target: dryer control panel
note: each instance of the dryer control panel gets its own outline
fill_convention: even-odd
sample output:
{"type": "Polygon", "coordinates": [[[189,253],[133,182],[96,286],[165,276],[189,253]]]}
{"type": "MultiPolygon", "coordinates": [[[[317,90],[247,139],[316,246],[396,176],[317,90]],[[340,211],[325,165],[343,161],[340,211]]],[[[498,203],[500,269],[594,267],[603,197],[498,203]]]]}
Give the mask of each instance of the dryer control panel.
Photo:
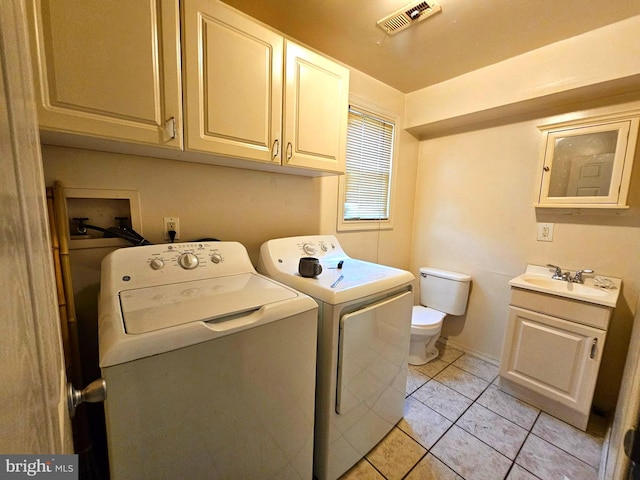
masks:
{"type": "Polygon", "coordinates": [[[349,257],[341,247],[336,237],[329,235],[291,237],[270,240],[261,245],[258,271],[313,297],[334,305],[360,298],[403,285],[410,285],[414,280],[413,275],[406,271],[349,257]],[[298,272],[300,257],[318,257],[323,271],[317,276],[312,278],[302,277],[298,272]]]}

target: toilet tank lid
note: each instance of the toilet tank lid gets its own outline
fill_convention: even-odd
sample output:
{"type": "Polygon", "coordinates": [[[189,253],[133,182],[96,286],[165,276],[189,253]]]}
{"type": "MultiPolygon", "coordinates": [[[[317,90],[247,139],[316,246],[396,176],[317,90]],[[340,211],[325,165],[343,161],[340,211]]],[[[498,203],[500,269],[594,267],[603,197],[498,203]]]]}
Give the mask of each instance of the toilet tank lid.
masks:
{"type": "Polygon", "coordinates": [[[463,282],[471,282],[471,276],[466,274],[439,269],[430,267],[422,267],[419,269],[421,274],[429,275],[456,281],[463,282]]]}

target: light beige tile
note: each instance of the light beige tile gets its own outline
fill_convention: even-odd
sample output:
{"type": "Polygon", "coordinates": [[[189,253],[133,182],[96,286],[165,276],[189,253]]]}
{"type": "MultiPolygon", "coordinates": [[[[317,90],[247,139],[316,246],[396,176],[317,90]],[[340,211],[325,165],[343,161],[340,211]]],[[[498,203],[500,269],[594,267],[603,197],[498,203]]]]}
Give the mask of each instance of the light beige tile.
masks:
{"type": "Polygon", "coordinates": [[[451,426],[452,422],[416,399],[409,397],[405,403],[404,415],[397,426],[427,449],[431,448],[437,441],[451,426]]]}
{"type": "Polygon", "coordinates": [[[498,374],[499,368],[495,365],[468,354],[465,354],[452,363],[455,366],[488,382],[494,381],[498,374]]]}
{"type": "Polygon", "coordinates": [[[461,356],[462,356],[464,352],[449,346],[443,343],[438,342],[436,346],[439,352],[438,358],[443,361],[447,363],[452,363],[456,360],[461,356]]]}
{"type": "Polygon", "coordinates": [[[539,480],[539,477],[537,477],[520,466],[516,464],[514,464],[506,479],[507,480],[539,480]]]}
{"type": "Polygon", "coordinates": [[[536,435],[569,453],[595,468],[599,468],[603,439],[582,431],[562,421],[543,412],[539,417],[534,426],[532,432],[536,435]]]}
{"type": "Polygon", "coordinates": [[[527,435],[528,431],[522,428],[482,406],[474,403],[455,424],[462,428],[512,460],[515,458],[527,435]]]}
{"type": "Polygon", "coordinates": [[[477,403],[506,418],[527,430],[530,430],[540,412],[540,410],[530,405],[525,403],[506,393],[501,391],[496,386],[492,385],[478,398],[477,403]]]}
{"type": "Polygon", "coordinates": [[[366,455],[366,459],[380,472],[389,480],[400,479],[404,477],[409,471],[421,458],[426,453],[425,449],[398,428],[394,427],[388,435],[366,455]]]}
{"type": "Polygon", "coordinates": [[[419,370],[415,366],[409,365],[407,379],[406,394],[409,395],[426,383],[426,382],[430,380],[430,377],[426,375],[419,370]]]}
{"type": "Polygon", "coordinates": [[[472,400],[474,400],[488,387],[489,383],[471,374],[452,365],[451,365],[435,376],[434,379],[454,390],[464,395],[472,400]]]}
{"type": "Polygon", "coordinates": [[[557,478],[561,479],[578,480],[597,480],[597,470],[594,468],[535,435],[530,434],[527,438],[521,450],[516,459],[516,463],[535,475],[536,476],[543,479],[553,479],[557,478]]]}
{"type": "Polygon", "coordinates": [[[421,373],[431,378],[435,376],[447,367],[450,364],[438,358],[437,358],[429,362],[424,365],[414,367],[421,373]]]}
{"type": "Polygon", "coordinates": [[[430,453],[423,458],[405,478],[407,480],[463,480],[463,479],[430,453]]]}
{"type": "Polygon", "coordinates": [[[435,380],[431,380],[411,395],[413,397],[453,422],[457,420],[472,403],[472,401],[463,395],[449,388],[435,380]]]}
{"type": "Polygon", "coordinates": [[[366,459],[362,459],[353,467],[347,472],[341,476],[339,480],[386,480],[366,459]]]}
{"type": "Polygon", "coordinates": [[[494,480],[504,478],[509,470],[512,462],[504,456],[487,445],[469,433],[454,425],[436,444],[430,452],[458,474],[466,479],[481,480],[494,480]]]}

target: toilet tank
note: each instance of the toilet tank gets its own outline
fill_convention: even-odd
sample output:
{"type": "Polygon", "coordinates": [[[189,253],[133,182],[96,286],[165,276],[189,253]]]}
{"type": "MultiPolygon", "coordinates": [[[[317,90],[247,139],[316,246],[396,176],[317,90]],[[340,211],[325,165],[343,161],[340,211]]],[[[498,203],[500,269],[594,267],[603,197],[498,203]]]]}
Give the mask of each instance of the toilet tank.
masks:
{"type": "Polygon", "coordinates": [[[426,306],[451,315],[463,315],[466,309],[469,293],[471,277],[465,274],[449,271],[428,267],[422,267],[420,270],[420,300],[422,305],[426,306]]]}

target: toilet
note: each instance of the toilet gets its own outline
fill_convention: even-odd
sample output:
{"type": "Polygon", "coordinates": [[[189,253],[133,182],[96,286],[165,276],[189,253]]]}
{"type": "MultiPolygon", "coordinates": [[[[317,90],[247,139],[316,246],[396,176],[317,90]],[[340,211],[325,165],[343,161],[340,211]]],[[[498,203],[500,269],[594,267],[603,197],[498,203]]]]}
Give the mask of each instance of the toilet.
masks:
{"type": "Polygon", "coordinates": [[[409,365],[423,365],[437,357],[438,353],[436,342],[440,335],[443,321],[447,314],[456,316],[465,314],[468,298],[471,279],[469,275],[424,266],[420,270],[420,299],[421,305],[413,307],[409,359],[409,365]]]}

